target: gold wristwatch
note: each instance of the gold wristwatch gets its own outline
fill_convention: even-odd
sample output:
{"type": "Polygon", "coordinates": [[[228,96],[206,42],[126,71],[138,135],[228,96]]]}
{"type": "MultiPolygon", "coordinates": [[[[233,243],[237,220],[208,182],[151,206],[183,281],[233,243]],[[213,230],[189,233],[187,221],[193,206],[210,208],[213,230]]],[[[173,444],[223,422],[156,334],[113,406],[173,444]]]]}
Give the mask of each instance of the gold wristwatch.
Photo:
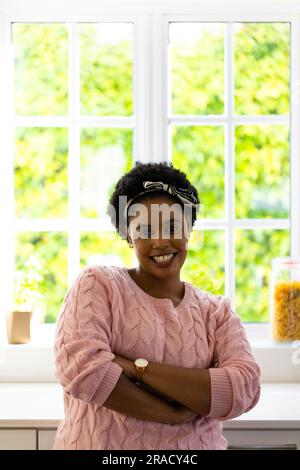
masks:
{"type": "Polygon", "coordinates": [[[145,358],[137,358],[134,363],[136,372],[136,381],[139,385],[142,381],[142,377],[149,363],[148,362],[145,358]]]}

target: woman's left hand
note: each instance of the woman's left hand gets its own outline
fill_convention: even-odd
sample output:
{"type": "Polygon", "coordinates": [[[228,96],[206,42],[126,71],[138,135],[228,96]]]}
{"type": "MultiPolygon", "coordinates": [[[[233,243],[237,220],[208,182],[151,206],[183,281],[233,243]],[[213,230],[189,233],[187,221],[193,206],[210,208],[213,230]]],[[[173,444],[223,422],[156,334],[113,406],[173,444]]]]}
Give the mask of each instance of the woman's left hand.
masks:
{"type": "Polygon", "coordinates": [[[115,362],[123,368],[123,371],[126,376],[131,380],[135,380],[135,370],[133,361],[130,360],[116,354],[115,355],[113,362],[115,362]]]}

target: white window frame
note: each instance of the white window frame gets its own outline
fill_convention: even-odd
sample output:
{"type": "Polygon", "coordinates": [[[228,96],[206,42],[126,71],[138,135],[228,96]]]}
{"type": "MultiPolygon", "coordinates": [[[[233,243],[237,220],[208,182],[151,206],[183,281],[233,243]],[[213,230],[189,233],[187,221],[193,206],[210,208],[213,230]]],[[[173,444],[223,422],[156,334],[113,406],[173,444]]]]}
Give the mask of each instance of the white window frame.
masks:
{"type": "MultiPolygon", "coordinates": [[[[196,221],[195,228],[204,228],[208,230],[225,230],[226,241],[225,262],[225,295],[230,298],[235,310],[235,249],[234,234],[236,229],[290,229],[291,256],[300,256],[300,197],[299,193],[300,183],[300,98],[297,106],[296,99],[291,100],[290,113],[286,115],[239,116],[234,114],[234,77],[233,66],[234,62],[233,33],[232,23],[241,21],[254,22],[289,22],[291,29],[291,84],[299,84],[300,63],[299,59],[300,49],[299,33],[300,27],[300,21],[299,16],[278,14],[220,14],[194,14],[164,15],[162,28],[164,32],[162,50],[163,54],[161,70],[167,70],[169,25],[173,22],[228,22],[228,27],[225,27],[224,73],[225,80],[224,95],[224,115],[210,116],[172,116],[171,109],[170,94],[171,88],[165,73],[161,76],[163,103],[161,112],[164,125],[157,130],[158,137],[161,141],[162,154],[168,156],[168,161],[172,161],[171,148],[171,134],[170,129],[172,124],[187,125],[224,125],[225,147],[225,219],[208,219],[196,221]],[[280,124],[289,125],[291,133],[290,146],[290,219],[235,219],[235,189],[234,126],[242,124],[280,124]]],[[[262,324],[249,325],[249,331],[260,336],[262,331],[266,331],[266,327],[262,324]]],[[[249,323],[245,323],[246,329],[249,323]]],[[[154,68],[159,71],[159,67],[154,68]]]]}
{"type": "MultiPolygon", "coordinates": [[[[221,220],[205,219],[204,228],[225,230],[227,239],[225,258],[226,293],[232,300],[234,296],[234,228],[291,228],[291,256],[300,256],[300,68],[300,2],[266,0],[261,2],[243,1],[241,14],[241,2],[201,1],[197,3],[167,1],[163,2],[140,2],[86,0],[82,2],[53,0],[49,3],[32,0],[0,0],[0,72],[0,103],[0,126],[3,131],[0,136],[0,147],[6,151],[0,156],[0,186],[6,200],[0,199],[0,224],[6,228],[0,230],[0,343],[6,344],[5,315],[9,308],[13,290],[13,270],[14,250],[12,234],[16,231],[37,231],[41,230],[70,231],[68,279],[69,286],[78,270],[80,230],[104,230],[108,228],[104,222],[91,219],[79,221],[79,124],[94,126],[134,127],[134,161],[162,161],[171,159],[169,123],[213,124],[222,122],[228,129],[225,156],[225,205],[227,209],[225,218],[221,220]],[[298,98],[291,101],[290,116],[275,116],[237,117],[233,115],[233,75],[227,72],[233,65],[231,42],[232,34],[229,27],[225,43],[225,58],[231,67],[225,67],[225,94],[230,97],[227,116],[208,116],[204,118],[170,116],[167,64],[168,52],[168,24],[173,21],[227,22],[250,21],[283,21],[291,23],[291,83],[298,98]],[[70,104],[68,117],[14,117],[12,107],[12,85],[11,22],[111,22],[128,21],[134,23],[134,116],[126,118],[82,117],[80,122],[76,117],[79,107],[78,56],[76,39],[70,51],[70,71],[75,72],[69,84],[70,104]],[[291,198],[290,219],[253,219],[234,220],[234,165],[233,124],[240,122],[282,122],[291,124],[291,198]],[[65,220],[13,220],[13,125],[66,125],[70,128],[69,143],[76,160],[70,169],[69,188],[69,217],[65,220]]],[[[255,347],[255,341],[268,337],[268,324],[245,324],[247,334],[255,347]]],[[[76,24],[70,27],[70,37],[76,38],[76,24]]],[[[53,325],[43,325],[49,328],[53,335],[53,325]]],[[[201,228],[201,222],[197,222],[197,227],[201,228]]]]}

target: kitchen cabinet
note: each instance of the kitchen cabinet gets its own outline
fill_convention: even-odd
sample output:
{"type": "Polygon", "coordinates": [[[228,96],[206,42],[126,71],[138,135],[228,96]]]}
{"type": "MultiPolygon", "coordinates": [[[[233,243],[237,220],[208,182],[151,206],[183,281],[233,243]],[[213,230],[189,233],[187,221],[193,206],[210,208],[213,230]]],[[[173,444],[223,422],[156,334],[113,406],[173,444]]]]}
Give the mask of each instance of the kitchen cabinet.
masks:
{"type": "MultiPolygon", "coordinates": [[[[241,429],[239,430],[223,430],[223,433],[228,442],[229,448],[246,449],[250,447],[254,449],[260,447],[266,447],[272,449],[282,449],[291,450],[300,449],[300,429],[286,430],[253,430],[241,429]]],[[[56,430],[46,431],[39,431],[39,437],[38,441],[40,450],[52,449],[54,441],[56,430]]]]}
{"type": "MultiPolygon", "coordinates": [[[[300,429],[292,429],[274,430],[266,429],[262,430],[256,429],[244,429],[224,429],[223,433],[227,440],[230,449],[255,449],[259,448],[278,449],[278,448],[287,450],[294,449],[300,450],[300,429]]],[[[49,429],[0,429],[0,450],[52,450],[56,433],[56,429],[53,428],[49,429]]]]}
{"type": "Polygon", "coordinates": [[[0,429],[0,450],[37,450],[37,429],[0,429]]]}
{"type": "Polygon", "coordinates": [[[51,450],[53,446],[56,432],[56,429],[52,429],[50,430],[38,430],[38,450],[51,450]]]}
{"type": "Polygon", "coordinates": [[[262,430],[254,429],[249,430],[245,429],[223,430],[223,433],[228,442],[229,448],[234,448],[238,449],[243,448],[253,448],[253,449],[261,447],[270,449],[283,449],[290,450],[288,449],[300,450],[300,428],[289,430],[290,429],[274,430],[266,429],[262,430]]]}

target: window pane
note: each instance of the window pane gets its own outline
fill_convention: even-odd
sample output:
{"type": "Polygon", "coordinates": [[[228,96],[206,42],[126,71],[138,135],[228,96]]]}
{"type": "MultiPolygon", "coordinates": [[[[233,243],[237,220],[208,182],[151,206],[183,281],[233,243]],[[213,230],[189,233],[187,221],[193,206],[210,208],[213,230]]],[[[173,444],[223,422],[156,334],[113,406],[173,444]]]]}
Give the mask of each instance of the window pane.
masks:
{"type": "Polygon", "coordinates": [[[98,129],[83,129],[81,137],[81,216],[91,218],[106,217],[106,210],[109,198],[114,189],[116,182],[121,176],[132,168],[132,131],[125,129],[112,129],[108,128],[98,129]]]}
{"type": "Polygon", "coordinates": [[[172,23],[170,26],[170,49],[172,92],[172,114],[222,114],[224,110],[224,25],[219,23],[172,23]]]}
{"type": "Polygon", "coordinates": [[[288,256],[290,251],[290,238],[288,230],[236,230],[236,271],[235,275],[236,281],[236,310],[242,321],[249,322],[265,322],[269,321],[269,282],[271,270],[271,260],[276,257],[284,256],[288,256]]]}
{"type": "Polygon", "coordinates": [[[262,217],[273,218],[284,218],[289,217],[289,194],[290,190],[289,175],[290,170],[289,161],[289,129],[285,126],[275,125],[254,126],[236,126],[236,185],[235,189],[236,197],[236,216],[240,218],[258,218],[262,217]]]}
{"type": "Polygon", "coordinates": [[[26,263],[30,257],[34,257],[41,266],[41,270],[42,280],[38,291],[43,297],[40,301],[43,303],[45,315],[44,320],[47,323],[55,322],[68,287],[67,276],[67,234],[63,233],[45,232],[36,232],[34,233],[17,233],[15,241],[16,242],[15,249],[16,256],[15,261],[15,269],[19,271],[28,274],[31,278],[38,272],[32,267],[27,271],[26,263]]]}
{"type": "Polygon", "coordinates": [[[14,61],[14,93],[15,113],[25,115],[65,115],[68,111],[68,32],[67,27],[63,24],[21,24],[13,23],[13,29],[14,61]]]}
{"type": "Polygon", "coordinates": [[[58,128],[24,128],[16,130],[15,141],[15,169],[14,173],[15,189],[15,208],[17,217],[30,218],[58,218],[67,216],[68,178],[67,172],[68,162],[68,135],[66,129],[58,128]]]}
{"type": "Polygon", "coordinates": [[[196,244],[192,242],[193,234],[196,230],[193,230],[189,244],[187,256],[184,264],[181,270],[181,279],[190,282],[202,290],[206,290],[214,294],[224,294],[225,290],[225,239],[224,232],[220,230],[206,230],[203,236],[203,247],[199,242],[199,237],[195,237],[197,238],[196,244]]]}
{"type": "Polygon", "coordinates": [[[88,265],[110,265],[132,267],[134,266],[134,262],[133,249],[129,248],[127,241],[122,239],[115,231],[103,231],[101,232],[81,232],[80,245],[80,267],[82,268],[88,265]]]}
{"type": "Polygon", "coordinates": [[[234,26],[235,38],[235,114],[285,114],[289,113],[289,109],[290,53],[290,27],[288,23],[239,23],[234,26]]]}
{"type": "Polygon", "coordinates": [[[191,182],[197,188],[201,205],[203,203],[204,217],[209,218],[220,218],[224,217],[224,131],[222,126],[174,126],[172,129],[172,161],[175,167],[186,173],[191,182]]]}
{"type": "Polygon", "coordinates": [[[131,115],[133,111],[133,60],[132,53],[133,43],[132,39],[133,31],[133,25],[129,23],[103,23],[99,24],[83,24],[79,26],[80,53],[81,105],[81,113],[91,115],[131,115]]]}

